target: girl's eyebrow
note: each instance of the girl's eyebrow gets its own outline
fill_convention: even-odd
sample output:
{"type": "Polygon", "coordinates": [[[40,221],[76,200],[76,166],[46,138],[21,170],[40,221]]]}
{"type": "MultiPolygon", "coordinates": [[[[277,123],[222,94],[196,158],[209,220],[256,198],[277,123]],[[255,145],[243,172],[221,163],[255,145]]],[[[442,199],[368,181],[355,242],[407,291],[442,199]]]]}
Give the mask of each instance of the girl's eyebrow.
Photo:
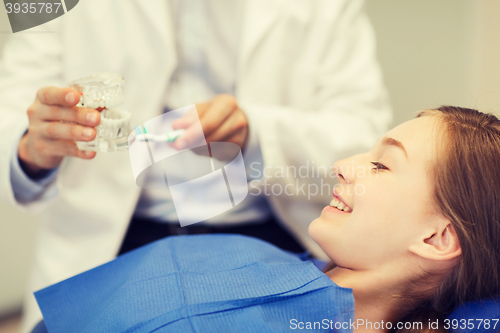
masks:
{"type": "Polygon", "coordinates": [[[401,149],[404,153],[407,158],[408,156],[408,155],[403,144],[399,141],[393,138],[387,137],[383,137],[381,143],[385,145],[388,145],[397,147],[401,149]]]}

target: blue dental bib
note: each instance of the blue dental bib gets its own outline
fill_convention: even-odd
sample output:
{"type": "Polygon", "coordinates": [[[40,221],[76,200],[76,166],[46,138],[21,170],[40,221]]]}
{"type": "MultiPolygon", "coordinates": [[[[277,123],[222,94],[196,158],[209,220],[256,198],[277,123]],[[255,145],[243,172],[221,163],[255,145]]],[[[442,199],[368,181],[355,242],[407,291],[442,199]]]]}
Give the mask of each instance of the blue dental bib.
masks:
{"type": "Polygon", "coordinates": [[[297,257],[261,240],[239,235],[197,235],[169,237],[123,255],[108,263],[37,292],[35,296],[42,312],[49,333],[150,332],[292,332],[307,324],[315,326],[307,332],[348,332],[348,329],[335,329],[335,323],[348,323],[354,318],[354,300],[351,289],[338,287],[311,262],[301,260],[297,257]]]}

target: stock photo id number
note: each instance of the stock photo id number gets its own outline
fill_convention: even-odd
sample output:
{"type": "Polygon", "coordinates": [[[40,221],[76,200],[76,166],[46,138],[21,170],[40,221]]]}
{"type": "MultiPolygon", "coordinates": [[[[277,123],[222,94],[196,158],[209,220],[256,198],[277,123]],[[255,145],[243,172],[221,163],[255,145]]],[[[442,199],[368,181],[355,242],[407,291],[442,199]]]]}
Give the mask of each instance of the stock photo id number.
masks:
{"type": "Polygon", "coordinates": [[[54,0],[50,1],[30,0],[4,0],[5,13],[0,13],[1,20],[8,19],[9,23],[8,25],[2,24],[3,32],[11,32],[7,30],[9,25],[12,33],[23,31],[32,28],[50,21],[63,15],[75,7],[79,0],[54,0]]]}

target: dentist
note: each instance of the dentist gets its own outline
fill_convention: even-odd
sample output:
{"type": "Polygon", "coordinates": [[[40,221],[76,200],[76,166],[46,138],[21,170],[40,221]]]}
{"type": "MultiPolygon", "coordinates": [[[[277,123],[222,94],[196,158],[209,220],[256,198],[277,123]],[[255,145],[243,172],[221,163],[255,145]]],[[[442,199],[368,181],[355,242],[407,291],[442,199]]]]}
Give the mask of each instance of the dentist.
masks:
{"type": "MultiPolygon", "coordinates": [[[[74,140],[92,140],[100,117],[96,110],[76,107],[78,95],[66,86],[71,80],[98,72],[109,71],[120,73],[126,78],[124,108],[132,112],[132,125],[141,124],[165,111],[196,103],[207,141],[231,141],[242,147],[246,162],[257,161],[269,170],[307,165],[330,166],[335,161],[370,148],[379,136],[385,132],[391,120],[387,96],[375,55],[374,35],[361,0],[246,0],[201,1],[197,0],[156,0],[140,1],[82,0],[75,8],[63,16],[31,30],[44,33],[12,34],[5,47],[0,65],[0,199],[41,215],[22,331],[27,332],[42,318],[32,292],[109,261],[134,242],[132,228],[148,229],[145,238],[159,228],[168,229],[170,234],[178,232],[175,210],[168,193],[141,189],[133,182],[128,153],[87,153],[76,150],[74,140]],[[326,157],[324,151],[334,152],[326,157]]],[[[203,224],[211,232],[224,228],[248,228],[263,235],[278,234],[277,241],[288,238],[286,244],[305,248],[318,257],[325,255],[307,234],[308,224],[332,194],[311,196],[297,190],[295,195],[250,196],[234,209],[203,224]]],[[[271,171],[260,179],[263,183],[292,188],[315,180],[279,176],[271,171]]]]}

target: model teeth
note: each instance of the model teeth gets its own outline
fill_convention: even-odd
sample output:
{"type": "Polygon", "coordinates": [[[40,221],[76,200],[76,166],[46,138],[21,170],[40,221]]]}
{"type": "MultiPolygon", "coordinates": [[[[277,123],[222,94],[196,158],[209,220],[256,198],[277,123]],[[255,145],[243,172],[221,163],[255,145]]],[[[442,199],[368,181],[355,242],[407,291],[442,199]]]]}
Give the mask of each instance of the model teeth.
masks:
{"type": "Polygon", "coordinates": [[[349,212],[352,210],[342,202],[335,198],[333,198],[330,203],[330,206],[337,208],[337,209],[345,212],[349,212]]]}

